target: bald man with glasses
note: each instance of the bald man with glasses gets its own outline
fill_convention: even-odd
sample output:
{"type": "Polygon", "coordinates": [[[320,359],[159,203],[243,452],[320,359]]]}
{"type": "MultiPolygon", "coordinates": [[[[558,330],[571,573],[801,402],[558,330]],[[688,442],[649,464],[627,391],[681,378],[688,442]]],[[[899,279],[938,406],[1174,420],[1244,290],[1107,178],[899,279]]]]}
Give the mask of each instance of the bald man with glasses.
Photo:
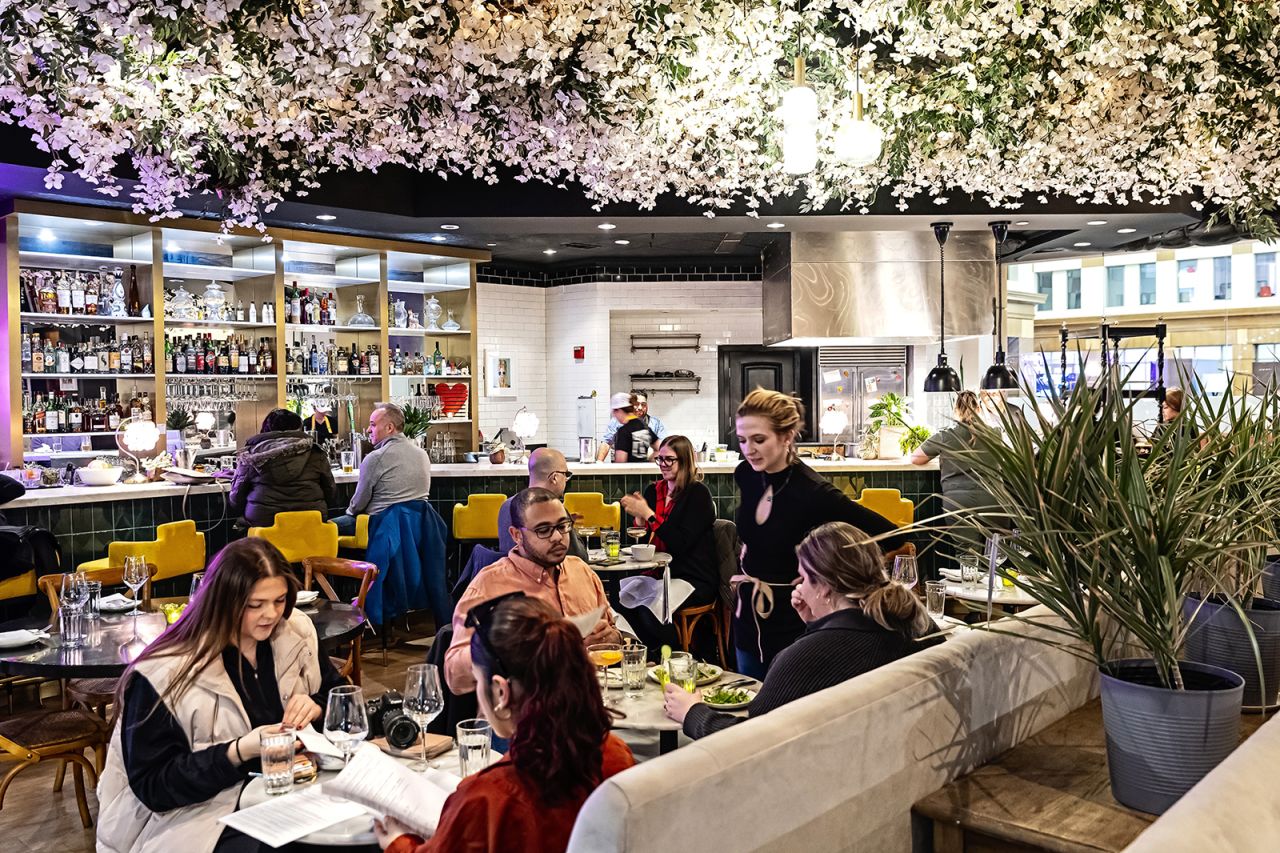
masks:
{"type": "MultiPolygon", "coordinates": [[[[538,448],[531,453],[528,461],[529,473],[528,488],[542,488],[562,499],[573,474],[568,470],[566,458],[562,452],[549,448],[538,448]]],[[[511,532],[511,500],[509,497],[501,506],[498,517],[499,543],[498,550],[504,554],[509,553],[516,544],[511,532]]],[[[588,549],[576,529],[569,532],[568,554],[584,561],[588,561],[588,549]]]]}

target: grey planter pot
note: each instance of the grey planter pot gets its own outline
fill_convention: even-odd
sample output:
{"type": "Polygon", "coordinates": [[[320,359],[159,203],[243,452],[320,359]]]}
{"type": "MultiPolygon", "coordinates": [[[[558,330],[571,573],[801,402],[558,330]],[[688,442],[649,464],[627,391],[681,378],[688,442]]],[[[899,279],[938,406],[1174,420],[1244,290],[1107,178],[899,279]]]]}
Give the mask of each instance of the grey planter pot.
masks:
{"type": "Polygon", "coordinates": [[[1280,601],[1280,560],[1272,560],[1267,563],[1262,576],[1263,597],[1276,601],[1280,601]]]}
{"type": "Polygon", "coordinates": [[[1184,617],[1189,619],[1197,606],[1201,608],[1188,634],[1185,660],[1223,668],[1243,676],[1244,682],[1243,705],[1247,708],[1267,708],[1276,706],[1280,698],[1280,601],[1255,597],[1246,613],[1257,643],[1262,665],[1261,678],[1250,640],[1239,614],[1228,605],[1214,598],[1201,604],[1199,599],[1188,598],[1183,605],[1184,617]]]}
{"type": "Polygon", "coordinates": [[[1160,687],[1154,664],[1148,660],[1117,660],[1101,668],[1101,698],[1112,792],[1116,800],[1129,808],[1160,815],[1229,754],[1238,744],[1244,679],[1234,672],[1203,664],[1185,662],[1180,666],[1187,689],[1180,691],[1160,687]]]}

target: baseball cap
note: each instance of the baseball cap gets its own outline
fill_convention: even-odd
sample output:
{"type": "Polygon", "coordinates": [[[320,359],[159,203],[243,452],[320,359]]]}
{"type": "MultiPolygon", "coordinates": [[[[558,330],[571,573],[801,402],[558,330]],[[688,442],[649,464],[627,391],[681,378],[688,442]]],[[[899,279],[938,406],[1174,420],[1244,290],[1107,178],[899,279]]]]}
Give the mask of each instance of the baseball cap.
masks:
{"type": "Polygon", "coordinates": [[[612,395],[610,405],[611,409],[629,408],[632,406],[631,395],[625,392],[619,392],[612,395]]]}

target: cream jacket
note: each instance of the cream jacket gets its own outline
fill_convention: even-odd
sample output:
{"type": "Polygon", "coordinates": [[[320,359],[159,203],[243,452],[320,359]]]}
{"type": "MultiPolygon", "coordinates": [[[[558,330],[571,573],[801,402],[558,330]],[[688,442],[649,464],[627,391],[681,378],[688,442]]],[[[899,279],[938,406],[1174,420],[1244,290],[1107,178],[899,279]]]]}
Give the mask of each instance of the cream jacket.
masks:
{"type": "MultiPolygon", "coordinates": [[[[120,727],[116,726],[97,790],[99,805],[97,851],[106,853],[211,853],[223,828],[218,819],[236,810],[242,786],[233,785],[206,802],[154,814],[137,799],[129,784],[121,750],[120,727]]],[[[248,715],[218,656],[179,699],[165,699],[166,706],[186,732],[193,752],[235,739],[252,731],[248,715]]],[[[321,688],[316,631],[309,617],[295,609],[288,621],[282,621],[271,638],[276,678],[282,696],[313,693],[321,688]]],[[[161,696],[175,675],[191,665],[187,658],[162,657],[142,661],[136,671],[147,678],[161,696]]]]}

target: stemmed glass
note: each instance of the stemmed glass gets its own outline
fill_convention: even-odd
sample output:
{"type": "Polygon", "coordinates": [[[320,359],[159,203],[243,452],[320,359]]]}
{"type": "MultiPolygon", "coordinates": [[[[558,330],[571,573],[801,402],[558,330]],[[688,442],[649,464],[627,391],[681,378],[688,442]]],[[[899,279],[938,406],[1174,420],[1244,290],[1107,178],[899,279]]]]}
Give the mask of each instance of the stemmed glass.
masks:
{"type": "Polygon", "coordinates": [[[413,766],[420,772],[435,766],[427,760],[427,727],[444,709],[444,699],[439,676],[439,669],[435,664],[412,664],[407,670],[404,694],[404,710],[419,727],[421,734],[421,761],[413,766]]]}
{"type": "Polygon", "coordinates": [[[343,685],[330,690],[328,697],[324,723],[324,733],[327,739],[342,751],[345,766],[358,743],[367,737],[369,729],[367,714],[362,688],[352,685],[343,685]]]}
{"type": "Polygon", "coordinates": [[[133,639],[138,640],[137,620],[139,608],[138,592],[146,583],[148,579],[147,565],[144,556],[125,556],[124,563],[122,581],[130,590],[134,599],[134,606],[132,611],[133,619],[133,639]]]}
{"type": "Polygon", "coordinates": [[[78,648],[84,644],[83,627],[80,617],[88,598],[88,589],[86,575],[82,572],[63,574],[59,599],[59,627],[62,637],[62,645],[67,648],[78,648]]]}
{"type": "Polygon", "coordinates": [[[899,555],[895,557],[892,578],[895,581],[910,589],[916,585],[919,578],[916,557],[912,555],[899,555]]]}
{"type": "Polygon", "coordinates": [[[621,645],[617,644],[594,644],[587,647],[590,661],[599,668],[601,685],[606,705],[612,705],[608,691],[608,668],[621,662],[623,657],[621,645]]]}
{"type": "Polygon", "coordinates": [[[590,541],[592,537],[597,536],[600,532],[599,526],[582,525],[578,525],[576,529],[583,538],[586,546],[590,551],[590,541]]]}

